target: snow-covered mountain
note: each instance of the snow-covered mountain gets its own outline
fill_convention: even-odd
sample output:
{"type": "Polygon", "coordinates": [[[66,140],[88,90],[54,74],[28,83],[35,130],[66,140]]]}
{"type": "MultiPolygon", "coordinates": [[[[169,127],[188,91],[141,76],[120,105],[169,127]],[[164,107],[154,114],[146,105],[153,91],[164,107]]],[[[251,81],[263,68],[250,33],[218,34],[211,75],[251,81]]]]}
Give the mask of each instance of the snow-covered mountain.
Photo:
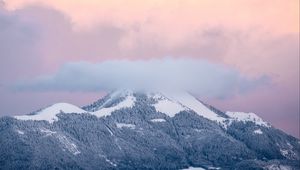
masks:
{"type": "Polygon", "coordinates": [[[232,112],[223,112],[211,106],[200,101],[189,93],[171,93],[137,92],[129,90],[119,90],[111,93],[99,100],[82,108],[66,103],[58,103],[27,115],[0,118],[0,169],[129,169],[183,169],[194,167],[205,169],[300,169],[300,141],[271,126],[254,113],[232,112]]]}

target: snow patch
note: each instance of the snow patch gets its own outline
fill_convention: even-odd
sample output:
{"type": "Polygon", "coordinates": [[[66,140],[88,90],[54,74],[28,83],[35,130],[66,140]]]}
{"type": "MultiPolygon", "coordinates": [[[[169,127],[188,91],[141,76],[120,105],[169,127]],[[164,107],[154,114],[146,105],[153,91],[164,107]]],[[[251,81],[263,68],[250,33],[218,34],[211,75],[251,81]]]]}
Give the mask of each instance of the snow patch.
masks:
{"type": "Polygon", "coordinates": [[[76,144],[75,144],[69,140],[66,136],[62,135],[58,134],[60,135],[57,135],[57,137],[59,141],[64,147],[65,148],[70,152],[75,155],[77,155],[81,153],[78,149],[76,144]]]}
{"type": "Polygon", "coordinates": [[[256,129],[258,130],[254,130],[254,134],[263,134],[262,130],[260,129],[256,129]]]}
{"type": "Polygon", "coordinates": [[[218,167],[215,167],[211,166],[207,168],[209,169],[207,170],[218,170],[222,168],[218,167]]]}
{"type": "Polygon", "coordinates": [[[198,167],[188,167],[190,168],[182,169],[183,170],[206,170],[204,168],[198,167]]]}
{"type": "Polygon", "coordinates": [[[293,147],[288,141],[287,143],[288,147],[291,149],[293,149],[293,147]]]}
{"type": "Polygon", "coordinates": [[[110,160],[106,158],[105,157],[106,162],[110,163],[112,166],[116,167],[118,165],[114,163],[110,160]]]}
{"type": "Polygon", "coordinates": [[[111,136],[113,136],[113,132],[107,127],[106,127],[111,136]]]}
{"type": "Polygon", "coordinates": [[[154,105],[154,106],[156,110],[156,111],[167,114],[168,116],[173,117],[178,113],[185,110],[185,108],[180,105],[180,104],[172,102],[172,101],[166,99],[164,100],[160,100],[155,104],[154,105]]]}
{"type": "Polygon", "coordinates": [[[107,162],[113,166],[116,167],[118,165],[116,164],[109,159],[104,155],[99,154],[100,157],[104,158],[106,162],[107,162]]]}
{"type": "Polygon", "coordinates": [[[284,149],[280,149],[281,154],[285,157],[288,157],[289,153],[289,151],[284,149]]]}
{"type": "Polygon", "coordinates": [[[26,134],[24,132],[20,130],[16,130],[17,133],[21,135],[22,135],[26,134]]]}
{"type": "Polygon", "coordinates": [[[56,132],[57,131],[52,131],[48,129],[44,128],[39,129],[41,132],[47,134],[44,136],[52,136],[58,139],[58,141],[62,144],[64,149],[61,149],[65,151],[66,148],[69,152],[70,152],[75,155],[77,155],[81,153],[77,148],[77,146],[70,140],[65,136],[56,132]]]}
{"type": "Polygon", "coordinates": [[[252,122],[260,126],[271,127],[268,123],[264,121],[258,116],[254,113],[237,112],[226,112],[226,116],[227,115],[231,118],[229,119],[230,123],[228,124],[231,124],[233,120],[234,121],[240,121],[245,123],[246,122],[252,122]]]}
{"type": "Polygon", "coordinates": [[[152,119],[149,121],[154,122],[166,122],[166,120],[164,119],[152,119]]]}
{"type": "Polygon", "coordinates": [[[39,130],[42,131],[40,132],[47,134],[44,136],[48,136],[58,133],[56,131],[52,131],[48,129],[43,128],[39,130]]]}
{"type": "Polygon", "coordinates": [[[114,140],[119,150],[122,150],[121,145],[120,147],[118,138],[115,138],[114,140]]]}
{"type": "Polygon", "coordinates": [[[210,120],[215,121],[225,126],[227,125],[223,122],[225,122],[226,118],[220,116],[208,108],[202,103],[197,99],[191,95],[187,93],[178,93],[174,95],[174,93],[170,95],[169,94],[171,100],[174,100],[178,102],[184,106],[194,111],[199,115],[210,120]]]}
{"type": "Polygon", "coordinates": [[[126,89],[122,90],[118,90],[108,94],[108,96],[109,98],[102,104],[100,108],[97,109],[99,110],[103,108],[103,106],[104,106],[108,103],[117,99],[120,98],[132,95],[133,93],[133,92],[129,90],[125,90],[126,89]]]}
{"type": "Polygon", "coordinates": [[[267,166],[266,169],[269,170],[292,170],[293,168],[289,166],[283,165],[274,164],[267,166]]]}
{"type": "Polygon", "coordinates": [[[111,115],[111,113],[117,110],[119,110],[125,108],[131,108],[133,107],[136,100],[134,96],[130,95],[128,96],[121,102],[115,106],[114,106],[107,108],[101,108],[100,110],[93,112],[90,113],[98,117],[102,117],[111,115]]]}
{"type": "Polygon", "coordinates": [[[288,148],[290,149],[280,149],[280,151],[281,155],[289,159],[290,159],[294,160],[298,158],[297,157],[296,153],[291,149],[293,148],[288,148]]]}
{"type": "Polygon", "coordinates": [[[116,123],[117,128],[126,128],[135,129],[135,125],[133,124],[120,123],[116,123]]]}
{"type": "Polygon", "coordinates": [[[199,132],[203,132],[205,130],[201,129],[195,129],[197,128],[193,129],[194,131],[199,132]]]}
{"type": "Polygon", "coordinates": [[[86,113],[86,111],[74,105],[66,103],[58,103],[39,111],[33,115],[26,115],[14,116],[14,118],[21,120],[35,120],[39,121],[44,120],[50,122],[48,123],[53,123],[53,122],[58,120],[57,114],[61,113],[86,113]]]}
{"type": "Polygon", "coordinates": [[[159,112],[160,112],[165,114],[169,116],[169,117],[173,117],[178,113],[182,111],[186,110],[180,103],[171,100],[159,93],[151,93],[147,94],[148,98],[151,98],[155,100],[157,102],[153,105],[158,113],[159,112]]]}

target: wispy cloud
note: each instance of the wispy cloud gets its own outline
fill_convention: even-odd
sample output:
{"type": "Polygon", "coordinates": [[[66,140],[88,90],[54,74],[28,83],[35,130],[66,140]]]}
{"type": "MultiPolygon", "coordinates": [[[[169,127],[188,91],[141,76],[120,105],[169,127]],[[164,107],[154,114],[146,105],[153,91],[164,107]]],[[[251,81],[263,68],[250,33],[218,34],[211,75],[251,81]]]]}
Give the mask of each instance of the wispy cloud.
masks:
{"type": "Polygon", "coordinates": [[[19,82],[15,87],[20,90],[47,91],[105,91],[120,88],[128,88],[138,90],[184,90],[191,91],[200,95],[223,98],[232,95],[245,92],[262,85],[268,83],[269,79],[266,75],[253,79],[244,76],[234,69],[218,64],[211,63],[205,60],[185,59],[175,59],[167,58],[165,59],[143,60],[134,61],[126,60],[117,60],[104,62],[95,64],[87,62],[76,62],[63,65],[56,73],[49,75],[45,75],[29,80],[19,82]]]}

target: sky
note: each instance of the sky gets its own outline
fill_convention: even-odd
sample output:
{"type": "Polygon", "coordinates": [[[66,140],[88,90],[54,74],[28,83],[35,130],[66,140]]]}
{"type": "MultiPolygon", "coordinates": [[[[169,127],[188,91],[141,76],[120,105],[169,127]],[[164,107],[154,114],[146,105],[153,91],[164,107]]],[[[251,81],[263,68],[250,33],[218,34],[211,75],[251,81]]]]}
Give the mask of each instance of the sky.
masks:
{"type": "Polygon", "coordinates": [[[226,0],[222,1],[200,0],[46,0],[0,0],[0,115],[10,115],[25,114],[56,102],[69,102],[80,106],[90,103],[104,95],[108,90],[124,87],[142,89],[157,89],[170,87],[193,92],[200,99],[225,111],[235,111],[254,112],[274,126],[299,138],[299,0],[226,0]]]}

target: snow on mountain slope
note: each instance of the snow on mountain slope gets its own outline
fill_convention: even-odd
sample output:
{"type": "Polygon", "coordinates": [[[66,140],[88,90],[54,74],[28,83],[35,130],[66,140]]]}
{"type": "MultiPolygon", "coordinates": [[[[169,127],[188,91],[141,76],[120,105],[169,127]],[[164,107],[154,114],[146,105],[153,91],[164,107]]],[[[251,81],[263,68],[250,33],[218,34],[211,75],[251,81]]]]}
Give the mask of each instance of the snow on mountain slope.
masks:
{"type": "Polygon", "coordinates": [[[132,95],[127,95],[125,99],[116,105],[111,107],[105,108],[101,108],[100,110],[93,112],[90,113],[98,117],[108,116],[111,115],[112,112],[118,110],[125,108],[129,108],[133,107],[136,100],[134,96],[132,95]]]}
{"type": "Polygon", "coordinates": [[[55,104],[39,111],[36,114],[32,115],[26,115],[14,116],[14,118],[21,120],[45,120],[51,123],[58,120],[58,118],[56,115],[62,112],[65,113],[86,113],[86,111],[74,105],[66,103],[59,103],[55,104]]]}
{"type": "Polygon", "coordinates": [[[164,119],[152,119],[149,121],[154,122],[166,122],[166,120],[164,119]]]}
{"type": "Polygon", "coordinates": [[[263,134],[262,130],[260,129],[256,129],[258,130],[254,130],[254,134],[263,134]]]}
{"type": "Polygon", "coordinates": [[[193,96],[187,93],[174,93],[172,94],[167,94],[165,95],[173,101],[175,101],[188,108],[194,111],[199,115],[210,120],[215,121],[219,123],[224,124],[224,120],[225,122],[226,118],[220,116],[211,110],[203,104],[193,96]]]}
{"type": "Polygon", "coordinates": [[[270,126],[267,122],[263,121],[260,117],[253,113],[235,112],[228,112],[224,113],[230,118],[221,117],[223,116],[219,115],[213,111],[196,98],[188,93],[151,93],[146,95],[151,98],[152,98],[157,102],[153,105],[157,111],[164,113],[169,116],[173,117],[178,113],[181,111],[188,110],[192,110],[201,116],[208,119],[219,123],[225,128],[229,125],[234,121],[250,122],[254,122],[256,124],[261,126],[270,127],[270,126]]]}
{"type": "Polygon", "coordinates": [[[204,168],[198,167],[188,167],[190,168],[182,169],[183,170],[206,170],[204,168]]]}
{"type": "Polygon", "coordinates": [[[148,97],[153,99],[157,102],[153,105],[155,107],[156,111],[163,113],[164,113],[170,117],[174,117],[177,113],[188,109],[183,106],[183,105],[175,101],[173,101],[169,99],[161,94],[157,93],[153,93],[151,94],[147,94],[148,97]]]}
{"type": "MultiPolygon", "coordinates": [[[[146,93],[147,97],[153,99],[154,101],[153,105],[157,111],[165,114],[170,117],[173,117],[177,114],[182,111],[187,111],[191,110],[195,112],[199,115],[203,117],[216,122],[220,124],[225,128],[233,122],[236,121],[249,122],[249,121],[261,126],[270,127],[270,125],[255,114],[254,113],[232,112],[228,112],[224,113],[230,118],[223,117],[212,110],[196,98],[188,93],[146,93]]],[[[118,90],[109,94],[103,103],[94,106],[91,110],[87,111],[80,108],[71,104],[65,103],[58,103],[51,106],[40,111],[33,115],[27,115],[15,116],[16,119],[23,120],[45,120],[51,123],[58,120],[57,114],[62,113],[89,113],[98,117],[110,116],[112,112],[122,109],[127,108],[132,108],[137,100],[134,92],[130,90],[118,90]]]]}
{"type": "Polygon", "coordinates": [[[50,129],[42,128],[41,127],[40,132],[41,132],[45,134],[43,137],[56,137],[54,138],[58,139],[59,143],[61,144],[63,149],[62,149],[63,151],[67,150],[72,153],[72,154],[77,155],[81,153],[78,149],[77,145],[74,143],[64,135],[60,133],[59,133],[56,131],[51,131],[50,129]]]}
{"type": "Polygon", "coordinates": [[[135,129],[135,125],[134,124],[120,123],[116,123],[117,128],[126,128],[135,129]]]}
{"type": "Polygon", "coordinates": [[[107,105],[108,103],[113,102],[116,100],[120,99],[121,98],[130,96],[133,97],[133,91],[129,90],[118,90],[114,91],[110,93],[106,96],[110,97],[102,104],[98,110],[99,110],[107,105]]]}
{"type": "Polygon", "coordinates": [[[33,115],[26,115],[14,116],[14,118],[21,120],[35,120],[39,121],[44,120],[50,122],[48,123],[53,123],[53,122],[58,120],[58,118],[56,115],[62,112],[65,113],[89,113],[94,115],[98,117],[109,116],[114,111],[119,110],[125,108],[132,108],[135,102],[135,97],[128,91],[116,91],[110,95],[110,99],[108,99],[104,104],[103,102],[103,106],[107,103],[125,96],[125,99],[121,101],[121,102],[114,106],[108,107],[100,107],[100,109],[93,112],[89,112],[78,107],[74,105],[66,103],[58,103],[41,110],[37,112],[33,115]]]}
{"type": "Polygon", "coordinates": [[[232,121],[250,122],[253,122],[258,125],[267,127],[271,127],[270,124],[269,124],[261,119],[261,118],[254,113],[235,112],[226,112],[226,116],[227,114],[230,118],[230,123],[228,124],[232,123],[232,121]]]}

